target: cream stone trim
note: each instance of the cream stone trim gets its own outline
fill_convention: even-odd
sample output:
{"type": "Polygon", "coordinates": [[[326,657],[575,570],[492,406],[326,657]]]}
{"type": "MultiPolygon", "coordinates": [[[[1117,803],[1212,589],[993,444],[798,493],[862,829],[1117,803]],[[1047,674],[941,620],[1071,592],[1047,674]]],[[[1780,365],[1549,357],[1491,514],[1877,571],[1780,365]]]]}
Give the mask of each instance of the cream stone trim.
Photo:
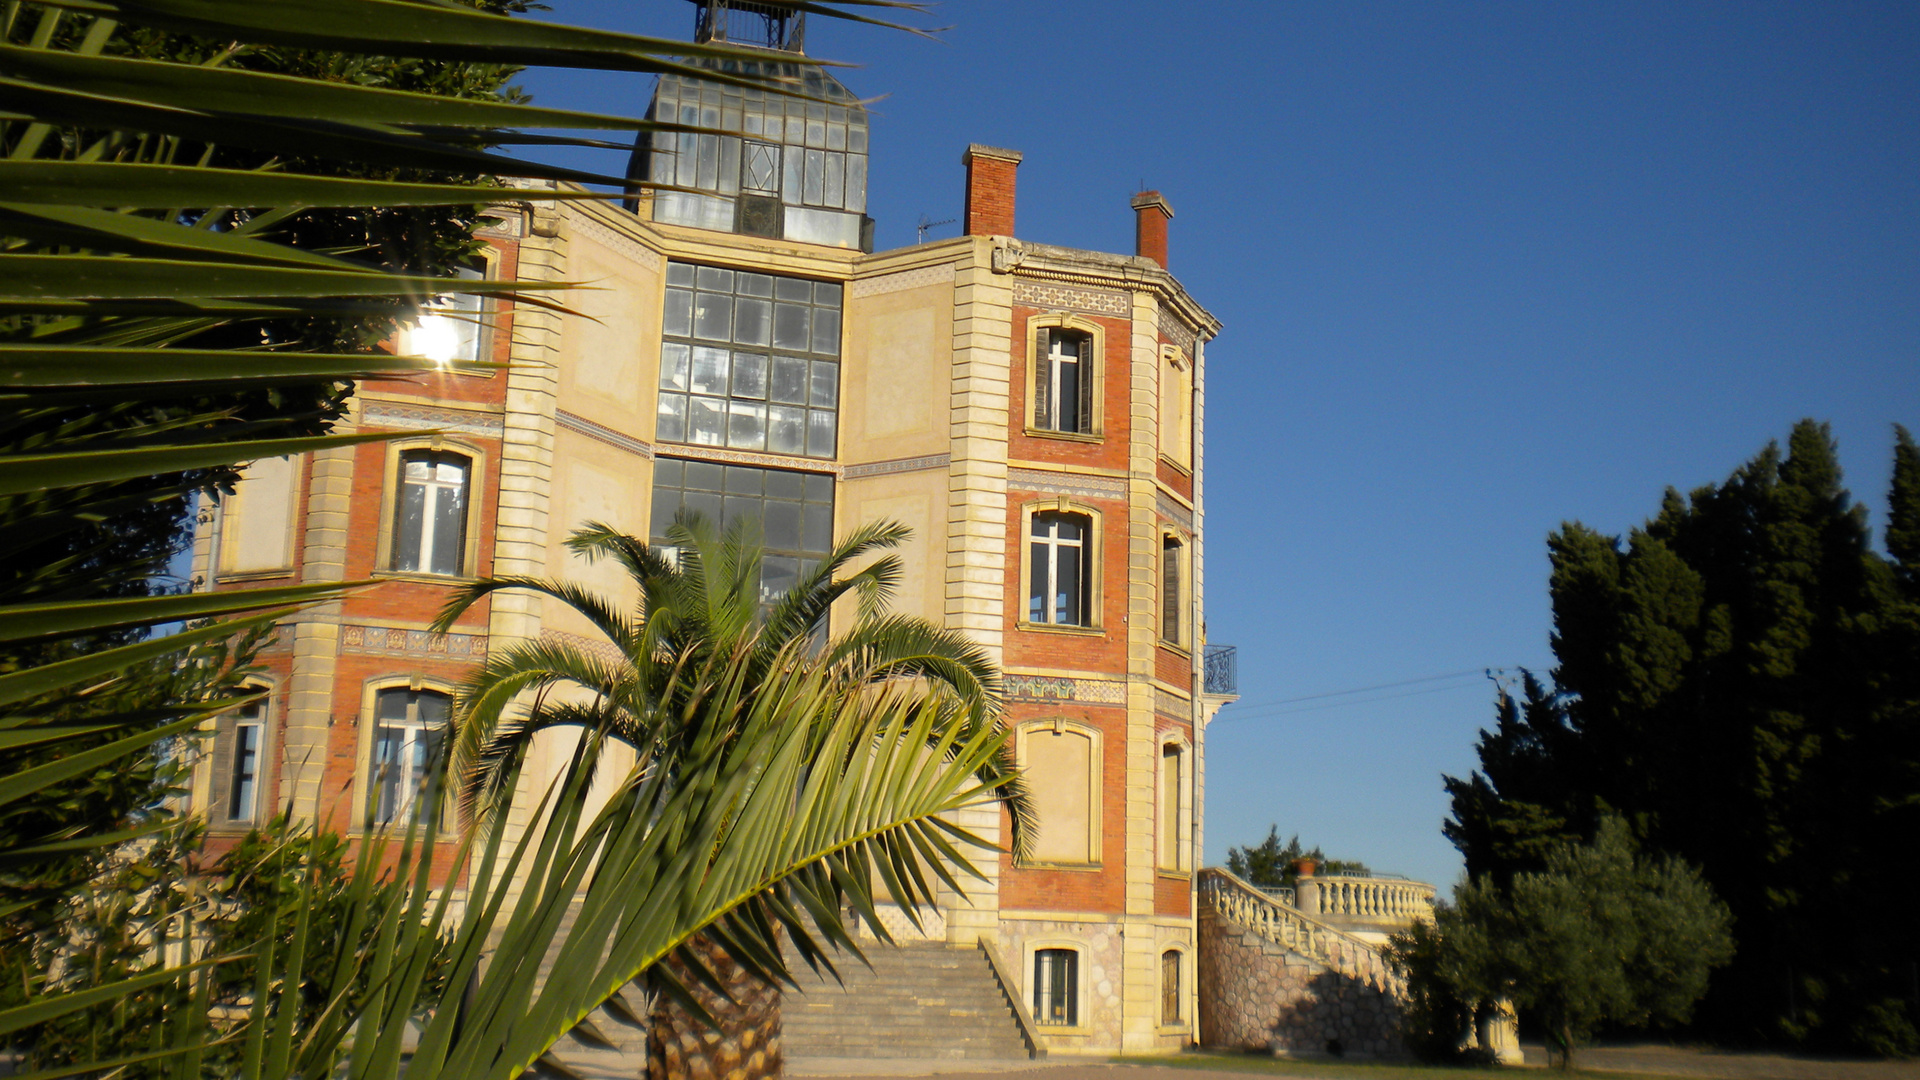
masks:
{"type": "MultiPolygon", "coordinates": [[[[1190,297],[1176,278],[1150,259],[1073,249],[995,236],[991,241],[990,257],[993,273],[1029,279],[1061,282],[1123,290],[1136,294],[1136,315],[1140,296],[1149,296],[1166,304],[1181,321],[1199,328],[1199,339],[1212,338],[1219,330],[1220,322],[1190,297]]],[[[1158,331],[1157,313],[1148,323],[1158,331]]]]}
{"type": "MultiPolygon", "coordinates": [[[[451,704],[458,691],[458,684],[450,680],[412,673],[375,676],[362,682],[360,707],[356,715],[356,746],[352,783],[348,786],[350,830],[354,832],[368,832],[367,810],[370,793],[368,786],[374,732],[377,725],[376,711],[378,692],[389,689],[429,690],[444,694],[449,698],[451,727],[451,704]]],[[[453,806],[454,791],[443,783],[442,792],[442,814],[453,806]]]]}
{"type": "Polygon", "coordinates": [[[1104,577],[1105,543],[1102,511],[1087,504],[1072,501],[1064,496],[1052,500],[1024,502],[1020,508],[1018,542],[1020,555],[1019,590],[1012,599],[1016,601],[1015,625],[1021,630],[1072,633],[1099,633],[1103,626],[1104,577]],[[1077,514],[1088,518],[1088,536],[1082,541],[1087,580],[1081,584],[1085,592],[1088,621],[1083,624],[1034,623],[1030,621],[1030,597],[1027,592],[1032,578],[1032,519],[1036,512],[1055,512],[1077,514]]]}
{"type": "Polygon", "coordinates": [[[592,214],[582,214],[572,220],[584,237],[625,256],[645,269],[657,275],[664,269],[665,259],[661,253],[643,242],[630,232],[620,229],[592,214]]]}
{"type": "Polygon", "coordinates": [[[1056,732],[1071,731],[1090,739],[1088,778],[1088,861],[1083,863],[1030,861],[1016,858],[1015,865],[1024,868],[1040,868],[1060,870],[1100,870],[1104,865],[1104,827],[1105,808],[1103,796],[1104,748],[1104,735],[1099,728],[1070,718],[1055,716],[1019,722],[1015,729],[1016,763],[1024,772],[1029,762],[1028,742],[1033,733],[1042,732],[1051,735],[1056,732]]]}
{"type": "Polygon", "coordinates": [[[1193,704],[1190,696],[1169,691],[1162,685],[1156,685],[1154,689],[1154,706],[1157,716],[1184,723],[1192,722],[1193,704]]]}
{"type": "Polygon", "coordinates": [[[1105,405],[1106,373],[1106,331],[1097,321],[1057,309],[1030,317],[1027,322],[1026,355],[1025,433],[1032,437],[1096,443],[1103,440],[1107,425],[1105,405]],[[1066,432],[1039,427],[1036,414],[1037,394],[1035,388],[1040,359],[1039,332],[1044,329],[1061,329],[1088,335],[1091,341],[1092,371],[1081,371],[1081,379],[1091,381],[1085,392],[1091,395],[1090,419],[1092,430],[1088,432],[1066,432]]]}
{"type": "Polygon", "coordinates": [[[741,464],[762,468],[830,474],[839,479],[843,473],[843,467],[831,459],[795,457],[690,444],[663,442],[655,445],[653,456],[722,464],[741,464]]]}
{"type": "Polygon", "coordinates": [[[376,576],[445,583],[471,579],[477,574],[482,502],[487,485],[489,459],[487,452],[473,443],[437,435],[429,438],[398,439],[386,443],[374,572],[376,576]],[[458,453],[469,459],[467,511],[460,570],[457,575],[441,575],[415,571],[393,570],[393,534],[400,488],[399,466],[403,453],[420,450],[458,453]]]}
{"type": "MultiPolygon", "coordinates": [[[[295,819],[316,819],[329,752],[341,601],[335,600],[307,607],[292,624],[292,653],[286,698],[285,726],[276,805],[290,806],[295,819]]],[[[313,453],[307,476],[308,493],[300,577],[303,583],[344,582],[357,447],[331,447],[313,453]]],[[[335,426],[339,435],[355,429],[351,424],[335,426]]]]}

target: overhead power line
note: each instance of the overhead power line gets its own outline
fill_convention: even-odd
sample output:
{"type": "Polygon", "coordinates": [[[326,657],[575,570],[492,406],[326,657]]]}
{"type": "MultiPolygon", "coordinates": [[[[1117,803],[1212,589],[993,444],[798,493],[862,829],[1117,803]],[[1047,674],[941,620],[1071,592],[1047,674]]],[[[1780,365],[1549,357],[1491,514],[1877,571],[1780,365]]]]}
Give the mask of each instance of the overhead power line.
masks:
{"type": "Polygon", "coordinates": [[[1505,666],[1468,669],[1341,690],[1247,704],[1239,703],[1220,713],[1219,719],[1262,719],[1386,701],[1469,688],[1467,684],[1434,686],[1428,684],[1453,682],[1470,677],[1490,678],[1498,682],[1514,669],[1505,666]],[[1398,693],[1380,694],[1386,690],[1402,690],[1398,693]]]}

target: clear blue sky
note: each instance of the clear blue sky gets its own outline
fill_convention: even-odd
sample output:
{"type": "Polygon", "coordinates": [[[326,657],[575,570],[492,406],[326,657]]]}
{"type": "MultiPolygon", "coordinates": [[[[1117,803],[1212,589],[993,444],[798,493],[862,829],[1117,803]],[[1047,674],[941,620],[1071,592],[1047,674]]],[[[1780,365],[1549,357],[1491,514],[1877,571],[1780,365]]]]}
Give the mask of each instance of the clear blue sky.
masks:
{"type": "MultiPolygon", "coordinates": [[[[809,52],[862,65],[842,79],[875,105],[870,206],[881,249],[913,243],[916,221],[958,216],[962,148],[974,141],[1023,150],[1017,217],[1022,238],[1100,250],[1131,251],[1129,196],[1144,182],[1173,203],[1171,268],[1226,327],[1209,352],[1209,637],[1239,646],[1242,701],[1208,731],[1207,861],[1264,835],[1268,823],[1377,868],[1450,884],[1461,864],[1438,830],[1447,809],[1439,778],[1473,768],[1472,739],[1491,718],[1491,685],[1475,675],[1261,709],[1257,705],[1493,666],[1551,667],[1544,537],[1566,519],[1623,532],[1655,510],[1662,488],[1716,481],[1804,415],[1832,422],[1852,489],[1881,519],[1894,421],[1920,429],[1920,4],[1185,3],[947,0],[927,22],[952,26],[935,42],[813,19],[809,52]]],[[[644,77],[533,72],[524,80],[541,104],[639,113],[651,91],[644,77]]],[[[680,38],[691,33],[692,6],[676,1],[558,0],[551,18],[680,38]]]]}

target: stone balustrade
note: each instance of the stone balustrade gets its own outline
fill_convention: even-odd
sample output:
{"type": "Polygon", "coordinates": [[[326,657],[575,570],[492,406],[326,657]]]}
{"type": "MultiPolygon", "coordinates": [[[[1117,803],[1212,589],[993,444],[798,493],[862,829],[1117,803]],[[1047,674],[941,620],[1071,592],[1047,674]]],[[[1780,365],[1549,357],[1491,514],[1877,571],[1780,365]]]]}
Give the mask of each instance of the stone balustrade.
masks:
{"type": "Polygon", "coordinates": [[[1276,899],[1225,870],[1210,867],[1201,871],[1198,885],[1203,904],[1209,905],[1216,913],[1291,951],[1380,990],[1399,992],[1400,982],[1372,944],[1276,899]]]}
{"type": "Polygon", "coordinates": [[[1325,877],[1302,877],[1296,885],[1296,906],[1304,913],[1315,916],[1341,930],[1385,934],[1405,929],[1415,921],[1431,921],[1436,890],[1432,885],[1400,878],[1383,878],[1336,875],[1325,877]]]}

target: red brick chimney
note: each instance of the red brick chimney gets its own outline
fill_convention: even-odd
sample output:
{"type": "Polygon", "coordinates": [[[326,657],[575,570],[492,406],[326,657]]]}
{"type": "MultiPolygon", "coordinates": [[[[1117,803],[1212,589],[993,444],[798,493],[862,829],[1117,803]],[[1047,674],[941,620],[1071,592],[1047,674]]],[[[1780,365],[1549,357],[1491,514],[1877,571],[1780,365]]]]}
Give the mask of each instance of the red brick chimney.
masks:
{"type": "Polygon", "coordinates": [[[1151,259],[1165,269],[1168,265],[1168,222],[1173,216],[1173,209],[1158,191],[1145,191],[1134,196],[1130,202],[1136,213],[1136,255],[1151,259]]]}
{"type": "Polygon", "coordinates": [[[964,214],[965,234],[970,235],[1014,235],[1016,171],[1022,159],[1021,152],[972,143],[963,155],[962,162],[968,171],[964,214]]]}

